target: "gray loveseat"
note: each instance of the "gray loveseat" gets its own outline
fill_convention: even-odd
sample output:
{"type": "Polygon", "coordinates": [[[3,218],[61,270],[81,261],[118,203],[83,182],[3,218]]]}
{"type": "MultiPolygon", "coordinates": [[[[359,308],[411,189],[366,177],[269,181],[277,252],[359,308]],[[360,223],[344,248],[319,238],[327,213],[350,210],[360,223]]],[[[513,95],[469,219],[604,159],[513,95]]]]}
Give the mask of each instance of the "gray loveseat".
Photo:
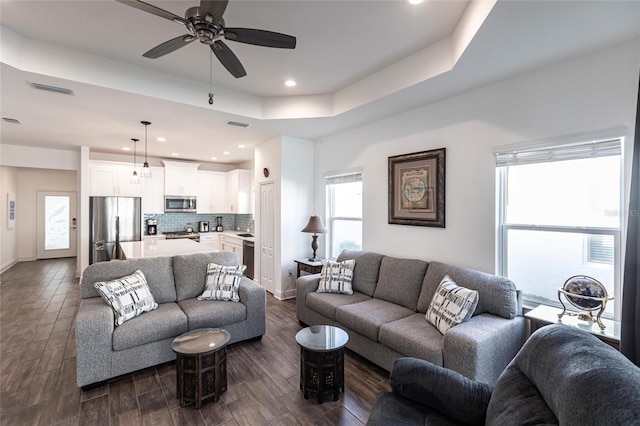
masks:
{"type": "Polygon", "coordinates": [[[303,276],[297,279],[297,318],[301,323],[309,325],[330,324],[344,329],[350,335],[347,347],[390,372],[395,360],[401,357],[417,357],[458,372],[471,379],[486,383],[493,384],[524,343],[526,336],[526,323],[522,313],[521,295],[511,280],[471,269],[422,260],[394,258],[371,252],[345,252],[341,253],[337,260],[355,259],[352,286],[355,294],[317,293],[319,274],[303,276]],[[458,285],[479,291],[479,302],[471,319],[451,328],[443,335],[424,318],[437,287],[445,275],[449,275],[458,285]]]}
{"type": "Polygon", "coordinates": [[[381,392],[377,397],[369,417],[368,426],[427,425],[580,425],[616,426],[640,424],[640,369],[614,349],[583,330],[559,324],[543,327],[534,333],[499,378],[494,387],[470,380],[457,373],[414,358],[402,358],[396,362],[390,376],[391,392],[381,392]]]}
{"type": "Polygon", "coordinates": [[[84,270],[81,281],[81,302],[75,321],[77,373],[77,386],[85,386],[175,359],[176,355],[170,347],[174,338],[190,330],[209,327],[226,329],[231,335],[230,343],[259,338],[265,333],[266,292],[259,284],[245,277],[241,278],[239,290],[240,302],[216,301],[200,301],[196,299],[204,290],[207,264],[211,262],[226,266],[238,265],[239,259],[237,253],[217,252],[95,263],[84,270]],[[127,321],[115,328],[113,310],[103,300],[93,286],[95,282],[112,280],[132,273],[139,268],[143,272],[158,308],[127,321]]]}

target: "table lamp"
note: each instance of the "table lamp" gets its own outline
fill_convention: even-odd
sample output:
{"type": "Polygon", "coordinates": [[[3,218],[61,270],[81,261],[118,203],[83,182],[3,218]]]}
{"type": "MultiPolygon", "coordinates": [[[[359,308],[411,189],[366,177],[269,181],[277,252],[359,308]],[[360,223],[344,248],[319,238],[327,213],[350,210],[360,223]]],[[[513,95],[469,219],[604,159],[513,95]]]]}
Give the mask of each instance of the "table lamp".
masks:
{"type": "Polygon", "coordinates": [[[320,217],[315,215],[311,216],[308,223],[302,231],[306,233],[313,233],[311,246],[313,250],[313,257],[308,260],[316,262],[320,260],[316,255],[316,252],[318,247],[317,238],[319,233],[326,233],[326,229],[324,226],[320,217]]]}

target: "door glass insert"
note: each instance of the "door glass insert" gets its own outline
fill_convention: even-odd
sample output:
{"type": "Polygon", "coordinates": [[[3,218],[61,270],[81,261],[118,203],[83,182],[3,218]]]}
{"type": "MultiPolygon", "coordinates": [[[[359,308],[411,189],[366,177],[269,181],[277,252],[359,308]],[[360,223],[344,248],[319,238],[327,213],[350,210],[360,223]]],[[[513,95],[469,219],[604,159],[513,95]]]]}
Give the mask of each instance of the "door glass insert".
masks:
{"type": "Polygon", "coordinates": [[[45,196],[45,242],[44,246],[45,250],[52,250],[69,249],[70,245],[70,225],[69,221],[70,213],[70,197],[66,196],[45,196]]]}

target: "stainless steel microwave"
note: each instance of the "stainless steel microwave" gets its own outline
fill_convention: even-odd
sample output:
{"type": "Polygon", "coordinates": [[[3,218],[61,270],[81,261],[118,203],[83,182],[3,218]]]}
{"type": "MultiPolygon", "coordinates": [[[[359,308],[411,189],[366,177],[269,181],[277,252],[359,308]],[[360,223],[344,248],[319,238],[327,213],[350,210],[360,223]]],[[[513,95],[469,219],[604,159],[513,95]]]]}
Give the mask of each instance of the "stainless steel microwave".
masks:
{"type": "Polygon", "coordinates": [[[164,209],[165,213],[174,212],[197,212],[197,200],[195,196],[165,196],[165,205],[164,209]]]}

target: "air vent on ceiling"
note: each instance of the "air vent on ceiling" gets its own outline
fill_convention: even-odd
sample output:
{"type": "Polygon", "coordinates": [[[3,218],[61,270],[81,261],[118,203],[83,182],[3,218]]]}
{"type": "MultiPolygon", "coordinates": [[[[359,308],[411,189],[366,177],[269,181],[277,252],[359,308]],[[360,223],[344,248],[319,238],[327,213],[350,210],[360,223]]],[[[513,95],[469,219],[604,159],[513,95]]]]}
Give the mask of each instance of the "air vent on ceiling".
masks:
{"type": "Polygon", "coordinates": [[[12,118],[2,117],[2,120],[7,123],[16,124],[22,124],[19,121],[19,120],[12,118]]]}
{"type": "Polygon", "coordinates": [[[70,89],[59,87],[47,85],[39,83],[30,82],[29,84],[36,89],[62,94],[74,96],[74,91],[70,89]]]}
{"type": "Polygon", "coordinates": [[[233,126],[241,127],[246,128],[250,126],[250,124],[240,122],[232,121],[228,121],[227,124],[233,126]]]}

